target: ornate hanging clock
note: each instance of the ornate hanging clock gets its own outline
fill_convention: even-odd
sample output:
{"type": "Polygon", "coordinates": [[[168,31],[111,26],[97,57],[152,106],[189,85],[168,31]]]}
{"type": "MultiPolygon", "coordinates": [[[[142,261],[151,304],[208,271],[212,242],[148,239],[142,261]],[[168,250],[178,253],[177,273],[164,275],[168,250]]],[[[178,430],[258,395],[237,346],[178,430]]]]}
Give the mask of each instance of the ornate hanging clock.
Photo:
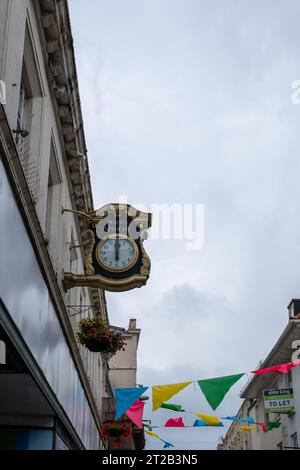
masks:
{"type": "Polygon", "coordinates": [[[89,250],[85,262],[85,274],[64,273],[63,282],[66,290],[71,287],[82,286],[98,287],[110,291],[125,291],[145,285],[149,277],[150,271],[150,260],[144,248],[143,242],[147,237],[147,229],[151,227],[151,214],[139,211],[132,206],[123,204],[109,204],[94,212],[87,214],[93,224],[88,232],[89,240],[89,250]]]}

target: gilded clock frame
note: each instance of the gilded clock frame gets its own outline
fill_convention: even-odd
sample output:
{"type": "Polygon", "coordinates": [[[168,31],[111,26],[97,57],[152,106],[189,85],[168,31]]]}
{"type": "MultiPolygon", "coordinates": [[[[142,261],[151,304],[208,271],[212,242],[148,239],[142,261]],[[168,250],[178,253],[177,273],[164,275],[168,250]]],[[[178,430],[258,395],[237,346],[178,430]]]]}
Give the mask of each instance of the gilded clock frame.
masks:
{"type": "Polygon", "coordinates": [[[107,271],[114,273],[124,272],[128,270],[133,267],[136,263],[138,259],[139,253],[137,246],[132,237],[126,235],[121,233],[113,233],[115,234],[111,234],[104,238],[100,240],[95,249],[95,252],[96,258],[99,264],[107,271]],[[101,258],[99,253],[101,249],[101,248],[106,241],[111,239],[115,240],[116,238],[128,240],[133,250],[133,258],[130,263],[127,263],[126,267],[118,268],[111,268],[103,262],[101,258]]]}
{"type": "MultiPolygon", "coordinates": [[[[150,274],[151,262],[149,257],[144,248],[143,243],[147,236],[147,230],[151,227],[152,219],[152,214],[139,211],[132,206],[128,205],[114,204],[109,204],[96,211],[87,214],[90,219],[96,224],[107,215],[107,211],[114,207],[118,215],[124,211],[136,221],[140,227],[141,235],[139,239],[139,245],[142,257],[142,264],[139,272],[124,279],[111,279],[99,274],[95,274],[93,263],[93,251],[95,244],[95,235],[93,230],[87,230],[87,236],[89,239],[89,249],[85,257],[85,274],[74,274],[70,272],[63,272],[62,282],[65,290],[75,287],[85,286],[98,288],[113,292],[122,292],[146,285],[150,274]]],[[[127,234],[124,238],[131,239],[127,234]]],[[[124,235],[119,232],[117,236],[124,235]]],[[[131,268],[127,266],[124,271],[131,268]]],[[[121,271],[111,270],[116,273],[121,271]]],[[[136,243],[133,242],[135,247],[137,248],[136,243]]],[[[97,254],[98,245],[96,251],[97,254]]]]}

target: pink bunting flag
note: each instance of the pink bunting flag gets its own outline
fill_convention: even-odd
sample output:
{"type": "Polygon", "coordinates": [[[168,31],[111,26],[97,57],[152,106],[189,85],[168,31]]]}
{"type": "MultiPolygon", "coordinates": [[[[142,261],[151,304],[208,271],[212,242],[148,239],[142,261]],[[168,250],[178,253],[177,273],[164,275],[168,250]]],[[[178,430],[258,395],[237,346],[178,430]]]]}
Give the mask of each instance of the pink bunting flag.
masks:
{"type": "Polygon", "coordinates": [[[178,418],[171,418],[166,422],[164,426],[167,427],[185,427],[184,423],[183,422],[182,417],[178,418]]]}
{"type": "Polygon", "coordinates": [[[267,432],[267,424],[265,423],[255,423],[260,427],[262,427],[260,428],[264,431],[262,432],[267,432]]]}
{"type": "Polygon", "coordinates": [[[126,412],[126,414],[131,421],[138,427],[141,429],[143,428],[143,422],[142,424],[143,418],[143,413],[145,404],[142,400],[137,400],[126,412]]]}
{"type": "Polygon", "coordinates": [[[253,373],[257,375],[263,375],[272,372],[278,372],[283,374],[287,374],[293,367],[300,365],[300,360],[296,360],[298,361],[295,361],[270,367],[268,368],[251,371],[253,373]]]}

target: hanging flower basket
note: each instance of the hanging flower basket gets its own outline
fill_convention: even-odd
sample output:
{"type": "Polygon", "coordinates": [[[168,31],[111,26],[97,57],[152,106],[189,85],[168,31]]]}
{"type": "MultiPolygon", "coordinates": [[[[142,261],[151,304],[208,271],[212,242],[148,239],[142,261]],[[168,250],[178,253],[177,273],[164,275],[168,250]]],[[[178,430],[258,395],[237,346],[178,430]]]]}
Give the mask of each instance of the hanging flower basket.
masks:
{"type": "Polygon", "coordinates": [[[124,431],[122,429],[118,428],[112,428],[108,430],[108,433],[110,437],[119,438],[124,434],[124,431]]]}
{"type": "Polygon", "coordinates": [[[125,438],[131,435],[132,433],[132,427],[129,425],[124,423],[120,423],[113,421],[106,421],[102,426],[101,430],[102,430],[103,437],[106,442],[109,438],[109,437],[118,439],[125,438]]]}
{"type": "Polygon", "coordinates": [[[113,356],[117,351],[125,349],[125,338],[120,332],[114,331],[109,328],[109,324],[99,316],[91,319],[82,319],[79,324],[79,330],[77,334],[80,343],[88,348],[90,351],[95,352],[107,353],[113,356]]]}
{"type": "Polygon", "coordinates": [[[105,352],[109,349],[110,343],[105,338],[99,339],[93,339],[93,338],[86,341],[85,346],[92,352],[105,352]]]}

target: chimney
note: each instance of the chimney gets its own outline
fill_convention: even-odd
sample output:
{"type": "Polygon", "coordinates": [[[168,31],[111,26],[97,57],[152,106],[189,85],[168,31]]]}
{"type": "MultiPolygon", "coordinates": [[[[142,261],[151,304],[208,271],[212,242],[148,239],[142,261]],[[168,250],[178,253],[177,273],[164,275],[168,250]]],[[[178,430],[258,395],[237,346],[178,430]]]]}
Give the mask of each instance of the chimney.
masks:
{"type": "Polygon", "coordinates": [[[288,308],[289,316],[290,319],[300,318],[300,299],[292,299],[289,304],[287,308],[288,308]]]}
{"type": "Polygon", "coordinates": [[[136,319],[130,319],[129,322],[129,330],[135,330],[136,328],[136,319]]]}

